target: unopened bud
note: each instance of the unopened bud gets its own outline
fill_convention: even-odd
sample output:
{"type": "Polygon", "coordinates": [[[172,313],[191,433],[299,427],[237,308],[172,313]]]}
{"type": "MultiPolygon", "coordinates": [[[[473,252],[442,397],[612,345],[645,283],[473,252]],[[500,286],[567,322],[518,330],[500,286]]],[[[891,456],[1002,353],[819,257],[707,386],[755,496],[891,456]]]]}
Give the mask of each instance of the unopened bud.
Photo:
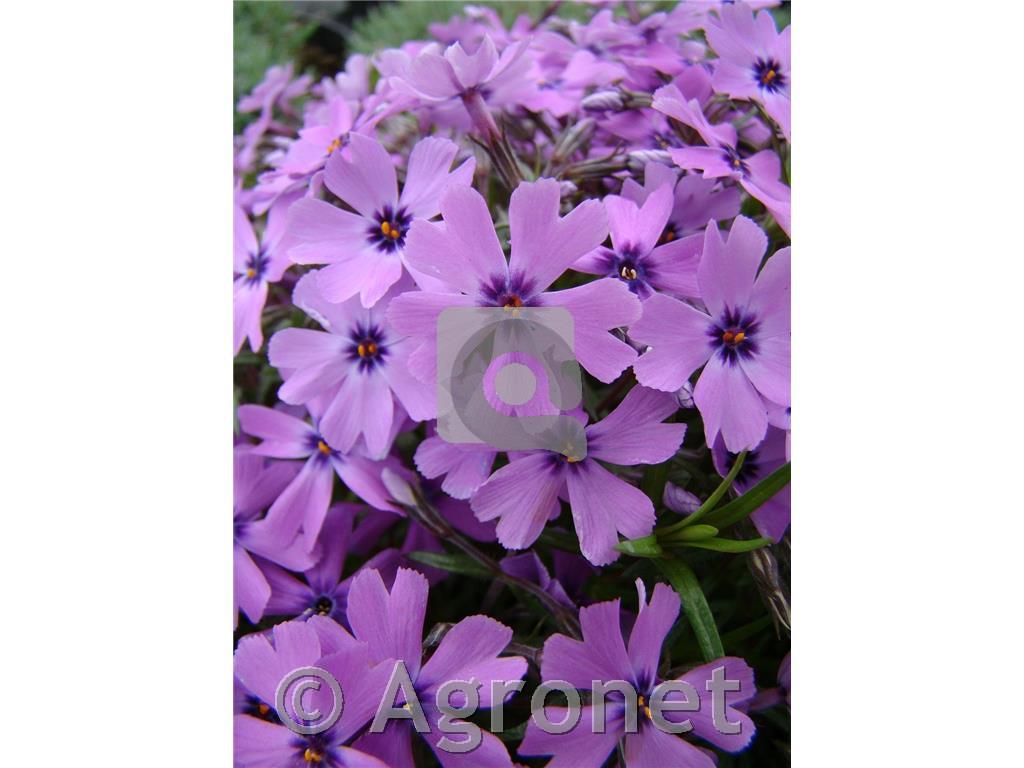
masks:
{"type": "Polygon", "coordinates": [[[687,380],[680,389],[674,393],[675,399],[681,408],[690,409],[695,407],[693,396],[693,386],[687,380]]]}
{"type": "Polygon", "coordinates": [[[595,130],[596,124],[593,118],[586,118],[570,126],[559,138],[553,150],[552,157],[553,163],[570,157],[589,140],[595,130]]]}
{"type": "Polygon", "coordinates": [[[647,163],[653,162],[663,164],[672,165],[672,160],[671,155],[666,150],[648,149],[632,151],[628,153],[629,163],[629,169],[639,174],[644,169],[647,163]]]}
{"type": "Polygon", "coordinates": [[[663,503],[669,509],[683,515],[689,515],[696,511],[701,505],[701,501],[693,494],[670,482],[667,482],[664,489],[663,496],[663,503]]]}
{"type": "Polygon", "coordinates": [[[587,96],[582,99],[581,104],[584,111],[593,112],[616,111],[622,111],[625,107],[625,102],[621,93],[617,90],[607,90],[596,92],[587,96]]]}

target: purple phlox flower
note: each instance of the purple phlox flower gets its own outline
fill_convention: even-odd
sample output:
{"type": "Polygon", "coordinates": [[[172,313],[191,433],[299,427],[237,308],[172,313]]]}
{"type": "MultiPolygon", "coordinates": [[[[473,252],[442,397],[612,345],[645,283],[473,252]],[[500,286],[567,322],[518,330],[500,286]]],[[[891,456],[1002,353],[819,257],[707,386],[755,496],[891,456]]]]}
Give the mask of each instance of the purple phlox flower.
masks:
{"type": "MultiPolygon", "coordinates": [[[[732,484],[737,493],[744,493],[788,461],[788,433],[769,425],[765,438],[756,448],[748,453],[738,475],[732,484]]],[[[782,538],[789,526],[791,515],[791,488],[787,485],[761,506],[750,516],[760,535],[777,543],[782,538]]],[[[727,451],[720,439],[713,445],[713,458],[716,471],[725,477],[737,456],[727,451]]]]}
{"type": "Polygon", "coordinates": [[[491,35],[484,35],[471,54],[457,41],[441,52],[438,45],[428,45],[414,57],[407,60],[396,75],[389,82],[397,92],[412,95],[428,103],[446,101],[473,92],[478,93],[489,106],[516,106],[536,87],[529,76],[531,64],[525,54],[531,41],[527,39],[508,44],[499,54],[491,35]]]}
{"type": "Polygon", "coordinates": [[[282,540],[271,534],[259,520],[262,514],[294,478],[299,468],[292,462],[276,462],[248,452],[247,448],[240,446],[234,451],[234,584],[233,593],[235,622],[240,608],[253,623],[260,621],[271,595],[271,588],[264,571],[273,562],[295,570],[312,567],[317,557],[307,552],[300,539],[282,540]]]}
{"type": "Polygon", "coordinates": [[[403,256],[410,227],[413,223],[437,216],[440,195],[447,185],[469,185],[476,163],[471,157],[453,171],[449,170],[459,149],[452,141],[434,137],[420,140],[411,152],[404,186],[400,195],[393,161],[381,144],[360,134],[350,134],[349,159],[338,153],[328,160],[324,176],[326,188],[357,211],[352,213],[321,200],[305,198],[296,202],[289,211],[289,230],[297,244],[289,250],[290,259],[300,264],[329,264],[319,273],[318,284],[328,302],[344,302],[358,293],[363,307],[372,307],[403,275],[403,256]]]}
{"type": "Polygon", "coordinates": [[[520,14],[510,29],[506,30],[501,17],[494,8],[486,6],[466,5],[462,14],[453,15],[448,22],[443,23],[435,22],[428,25],[428,30],[432,38],[445,45],[459,42],[465,47],[474,47],[480,44],[484,37],[489,37],[502,49],[515,40],[529,35],[532,21],[527,14],[520,14]]]}
{"type": "Polygon", "coordinates": [[[521,183],[511,196],[509,211],[511,257],[507,262],[484,198],[471,187],[449,187],[441,201],[442,223],[416,222],[410,234],[407,257],[412,268],[446,285],[446,292],[431,289],[403,294],[392,301],[387,314],[396,330],[423,338],[422,346],[410,357],[411,372],[421,380],[433,382],[436,371],[436,332],[438,315],[447,307],[504,307],[512,311],[520,307],[564,307],[573,317],[575,336],[575,354],[581,366],[604,383],[611,382],[635,359],[636,350],[609,332],[634,321],[639,313],[639,300],[618,281],[600,280],[566,290],[551,292],[545,290],[582,255],[599,246],[607,235],[607,219],[601,202],[592,199],[582,203],[564,217],[559,216],[560,184],[551,178],[530,183],[521,183]]]}
{"type": "Polygon", "coordinates": [[[259,147],[268,131],[285,132],[286,129],[274,121],[275,108],[279,108],[286,114],[292,116],[294,112],[290,102],[306,92],[312,79],[307,74],[294,79],[292,64],[268,68],[263,81],[256,86],[251,93],[241,98],[237,106],[238,112],[249,112],[260,111],[259,115],[243,129],[242,141],[235,158],[235,171],[243,174],[249,172],[254,167],[259,147]]]}
{"type": "MultiPolygon", "coordinates": [[[[337,623],[323,616],[314,616],[307,622],[288,622],[276,625],[271,633],[248,635],[240,640],[235,655],[235,674],[246,694],[244,713],[234,717],[234,764],[243,768],[306,768],[313,764],[322,768],[390,768],[387,764],[346,744],[371,721],[391,674],[392,665],[385,662],[372,664],[367,643],[358,641],[337,623]],[[274,709],[278,684],[293,670],[308,666],[316,666],[329,672],[340,684],[344,697],[344,705],[339,719],[331,728],[321,733],[307,736],[296,733],[283,724],[274,709]]],[[[329,686],[322,684],[319,690],[307,690],[303,695],[303,706],[307,712],[330,713],[335,705],[329,686]]],[[[287,716],[294,722],[303,722],[286,697],[287,716]]]]}
{"type": "Polygon", "coordinates": [[[313,102],[305,113],[305,124],[294,140],[287,142],[278,150],[267,155],[266,161],[272,168],[260,175],[254,191],[254,210],[260,210],[282,194],[297,190],[305,191],[309,197],[322,186],[323,170],[328,159],[335,155],[348,156],[351,135],[372,135],[380,122],[408,107],[412,100],[388,94],[371,94],[356,103],[332,90],[323,102],[313,102]]]}
{"type": "Polygon", "coordinates": [[[644,42],[639,45],[617,51],[619,58],[628,68],[628,85],[634,89],[651,90],[664,82],[663,77],[677,75],[704,59],[707,47],[696,39],[683,39],[677,30],[690,26],[692,22],[687,13],[686,4],[680,3],[674,12],[654,14],[643,20],[636,28],[644,42]]]}
{"type": "Polygon", "coordinates": [[[777,675],[778,687],[761,690],[748,704],[745,711],[754,712],[770,708],[785,703],[786,707],[791,707],[791,654],[787,653],[780,665],[777,675]]]}
{"type": "Polygon", "coordinates": [[[647,495],[604,467],[598,460],[618,465],[657,464],[672,458],[682,442],[687,425],[661,423],[678,409],[675,400],[669,395],[636,385],[607,417],[585,428],[586,457],[543,450],[526,453],[495,472],[472,496],[471,505],[478,518],[485,521],[500,518],[497,528],[498,540],[508,549],[524,549],[535,541],[548,521],[557,517],[560,511],[559,499],[568,499],[582,554],[594,565],[605,565],[617,559],[618,532],[631,539],[651,534],[655,521],[654,507],[647,495]]]}
{"type": "Polygon", "coordinates": [[[623,196],[608,195],[603,200],[608,216],[612,248],[602,246],[574,263],[573,269],[621,281],[641,299],[648,299],[656,290],[691,298],[697,294],[696,274],[703,237],[699,233],[676,239],[668,224],[674,205],[673,185],[665,183],[649,195],[641,205],[623,196]]]}
{"type": "MultiPolygon", "coordinates": [[[[727,656],[693,669],[675,679],[691,684],[701,700],[698,711],[662,712],[666,720],[677,724],[689,719],[692,726],[686,739],[659,729],[650,718],[648,703],[661,679],[657,673],[662,646],[680,611],[679,596],[665,584],[656,584],[649,604],[642,581],[638,580],[640,612],[625,644],[621,628],[620,600],[594,604],[580,610],[582,642],[556,633],[545,642],[540,671],[543,681],[561,680],[588,692],[595,682],[625,681],[637,691],[637,733],[626,733],[626,706],[632,705],[621,694],[609,693],[606,701],[604,731],[596,734],[592,728],[593,706],[584,706],[577,726],[563,734],[548,734],[531,719],[518,753],[525,756],[553,755],[546,768],[600,768],[622,740],[626,768],[714,768],[714,755],[687,740],[694,736],[730,753],[745,750],[756,731],[753,721],[738,708],[755,694],[753,671],[742,659],[727,656]],[[726,679],[740,681],[740,691],[726,693],[725,718],[731,723],[740,722],[740,733],[733,735],[722,734],[714,725],[711,697],[705,686],[715,668],[725,668],[726,679]]],[[[550,706],[545,708],[551,722],[563,722],[567,715],[564,707],[550,706]]],[[[665,701],[684,701],[682,692],[670,692],[665,701]]]]}
{"type": "Polygon", "coordinates": [[[323,291],[322,271],[314,270],[303,276],[294,288],[293,303],[317,321],[325,330],[287,328],[277,332],[268,345],[269,362],[280,369],[284,380],[278,394],[282,401],[292,404],[305,404],[320,397],[326,406],[319,421],[319,428],[327,443],[348,454],[361,436],[371,457],[381,458],[387,454],[405,413],[418,422],[436,416],[435,389],[409,374],[407,360],[416,342],[399,333],[386,319],[385,310],[395,294],[413,285],[408,277],[398,282],[371,309],[364,308],[357,296],[336,304],[328,301],[323,291]]]}
{"type": "Polygon", "coordinates": [[[441,482],[433,479],[421,478],[403,467],[399,470],[390,468],[384,470],[382,474],[383,481],[393,499],[403,505],[412,506],[417,505],[416,492],[428,503],[449,523],[458,531],[478,541],[492,542],[496,540],[495,524],[478,521],[466,500],[454,498],[443,490],[441,482]]]}
{"type": "MultiPolygon", "coordinates": [[[[350,540],[354,537],[355,519],[362,509],[359,505],[343,503],[334,505],[329,509],[319,535],[319,544],[322,555],[315,565],[304,570],[302,579],[277,566],[270,565],[264,570],[272,592],[266,610],[267,615],[296,617],[302,620],[314,615],[327,616],[339,622],[344,621],[348,591],[355,574],[342,578],[350,540]]],[[[389,584],[393,579],[402,555],[392,547],[375,553],[362,567],[377,569],[389,584]]]]}
{"type": "Polygon", "coordinates": [[[663,504],[669,509],[682,515],[689,515],[696,511],[701,505],[701,500],[694,494],[671,482],[667,482],[663,492],[663,504]]]}
{"type": "Polygon", "coordinates": [[[767,237],[753,221],[741,216],[735,219],[726,242],[713,221],[707,227],[697,282],[706,312],[660,293],[644,303],[644,316],[629,328],[632,340],[651,346],[633,365],[638,380],[646,386],[674,392],[703,364],[704,368],[694,388],[694,401],[703,418],[708,446],[721,434],[728,450],[734,452],[755,447],[766,437],[769,403],[790,404],[790,248],[780,249],[757,274],[767,246],[767,237]]]}
{"type": "Polygon", "coordinates": [[[626,75],[626,69],[618,62],[603,60],[588,50],[576,50],[566,63],[555,62],[548,66],[536,64],[533,70],[533,76],[538,89],[522,100],[523,105],[538,113],[546,111],[558,118],[579,112],[581,99],[591,89],[606,86],[624,79],[626,75]]]}
{"type": "Polygon", "coordinates": [[[278,104],[288,102],[304,94],[308,89],[312,79],[308,74],[293,78],[294,68],[290,63],[285,65],[273,66],[267,69],[263,80],[255,86],[251,92],[239,99],[237,106],[239,112],[265,111],[272,108],[278,104]]]}
{"type": "Polygon", "coordinates": [[[768,115],[777,122],[785,137],[789,140],[791,127],[790,100],[791,87],[790,26],[778,33],[773,17],[766,11],[754,14],[751,8],[742,3],[735,3],[718,9],[718,19],[710,18],[705,28],[708,41],[719,57],[715,64],[713,83],[716,90],[737,99],[756,100],[762,103],[768,115]]]}
{"type": "MultiPolygon", "coordinates": [[[[480,708],[492,707],[492,682],[521,680],[527,669],[526,660],[520,656],[500,657],[512,638],[512,630],[491,618],[479,615],[464,618],[446,633],[429,659],[423,664],[422,642],[429,583],[421,573],[400,568],[390,592],[376,571],[363,569],[354,581],[349,594],[348,621],[355,637],[369,644],[371,662],[396,659],[404,662],[431,731],[423,736],[444,768],[483,768],[512,767],[505,745],[495,736],[484,729],[481,744],[471,752],[462,754],[448,752],[436,746],[441,737],[438,725],[440,714],[436,706],[436,689],[450,680],[479,681],[480,708]]],[[[366,733],[355,742],[355,747],[378,757],[392,768],[414,768],[411,739],[413,731],[409,720],[391,721],[381,734],[366,733]]],[[[450,699],[453,706],[460,706],[466,700],[460,693],[450,699]]]]}
{"type": "Polygon", "coordinates": [[[285,228],[285,212],[294,198],[283,198],[270,210],[262,237],[258,238],[249,217],[237,201],[234,207],[233,242],[233,334],[234,354],[238,353],[247,338],[252,351],[258,351],[262,345],[263,339],[261,320],[268,293],[268,285],[280,280],[290,264],[282,245],[285,228]]]}
{"type": "Polygon", "coordinates": [[[424,477],[433,480],[443,476],[442,490],[456,499],[468,499],[472,494],[490,475],[497,453],[484,444],[452,444],[433,433],[423,440],[417,448],[414,459],[417,468],[424,477]]]}
{"type": "Polygon", "coordinates": [[[370,58],[362,54],[352,54],[346,60],[344,69],[338,72],[332,77],[326,77],[313,87],[314,92],[320,97],[328,101],[337,96],[357,103],[370,95],[370,78],[373,67],[370,58]]]}
{"type": "Polygon", "coordinates": [[[507,574],[518,577],[537,584],[560,603],[575,610],[576,605],[568,595],[559,581],[553,578],[541,559],[535,552],[530,551],[522,554],[505,556],[500,562],[501,568],[507,574]]]}
{"type": "Polygon", "coordinates": [[[651,162],[644,166],[644,185],[640,186],[634,179],[628,178],[624,181],[621,196],[641,206],[655,190],[666,184],[673,188],[674,201],[667,225],[658,242],[668,242],[702,231],[709,220],[722,221],[731,219],[740,213],[741,193],[734,187],[724,187],[716,180],[706,179],[696,173],[685,173],[680,176],[675,169],[661,163],[651,162]]]}
{"type": "Polygon", "coordinates": [[[244,432],[263,441],[249,450],[256,455],[304,461],[300,471],[271,505],[265,520],[266,527],[283,540],[290,541],[300,530],[306,551],[313,551],[331,500],[336,473],[348,489],[375,508],[398,513],[398,509],[392,506],[380,476],[383,468],[399,463],[393,458],[377,461],[367,458],[358,450],[343,455],[325,440],[318,427],[318,408],[313,404],[312,423],[279,410],[256,405],[243,405],[238,408],[238,419],[244,432]]]}
{"type": "Polygon", "coordinates": [[[696,99],[687,100],[675,85],[669,84],[655,91],[653,103],[655,109],[693,128],[709,146],[702,147],[692,146],[668,149],[673,161],[682,168],[689,170],[701,170],[705,179],[731,178],[741,185],[750,195],[761,201],[787,234],[791,227],[790,202],[790,188],[780,181],[781,163],[778,155],[772,149],[764,149],[748,156],[740,152],[737,146],[736,129],[729,123],[710,124],[696,99]]]}
{"type": "Polygon", "coordinates": [[[579,48],[589,50],[598,55],[611,57],[614,49],[623,46],[637,46],[644,43],[643,35],[630,23],[619,23],[611,9],[606,8],[599,11],[585,23],[571,19],[568,25],[569,37],[579,48]]]}

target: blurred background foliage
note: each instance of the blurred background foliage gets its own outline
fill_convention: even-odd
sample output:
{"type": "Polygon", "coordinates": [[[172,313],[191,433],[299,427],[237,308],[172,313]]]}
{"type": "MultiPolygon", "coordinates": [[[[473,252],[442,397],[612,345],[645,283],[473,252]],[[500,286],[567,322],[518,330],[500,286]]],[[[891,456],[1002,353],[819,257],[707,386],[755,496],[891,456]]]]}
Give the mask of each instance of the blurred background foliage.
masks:
{"type": "MultiPolygon", "coordinates": [[[[413,0],[382,2],[236,0],[234,7],[234,95],[236,100],[263,79],[267,67],[294,62],[296,74],[306,71],[317,78],[336,74],[351,53],[367,53],[429,36],[428,26],[464,12],[466,4],[460,2],[413,0]]],[[[726,557],[694,550],[686,561],[698,571],[727,654],[743,655],[755,669],[758,682],[765,687],[773,686],[780,660],[789,649],[788,637],[774,628],[745,557],[726,557]]],[[[436,621],[454,621],[481,610],[481,601],[488,601],[487,610],[515,628],[517,639],[539,647],[552,628],[524,609],[522,601],[506,589],[495,591],[491,583],[461,575],[433,587],[428,628],[436,621]]],[[[789,765],[790,730],[788,712],[777,707],[757,714],[758,735],[750,749],[738,755],[719,754],[719,768],[783,768],[789,765]]],[[[667,478],[705,498],[719,481],[707,450],[702,448],[702,430],[694,411],[683,411],[679,417],[690,422],[684,447],[692,455],[690,460],[677,459],[667,465],[667,478]]],[[[633,582],[639,576],[649,585],[664,580],[650,560],[623,558],[604,572],[606,578],[589,580],[586,602],[622,597],[627,611],[638,609],[633,582]]],[[[259,356],[244,352],[236,360],[236,370],[242,368],[236,395],[240,402],[273,403],[280,376],[259,356]]],[[[697,640],[685,621],[679,621],[666,648],[675,663],[700,658],[697,640]]],[[[519,2],[475,2],[495,8],[507,26],[524,12],[536,20],[551,7],[549,0],[523,0],[519,2]]],[[[598,10],[592,5],[564,2],[556,12],[562,18],[585,18],[598,10]]],[[[423,428],[399,438],[398,449],[409,466],[414,445],[424,437],[423,428]]],[[[527,718],[524,702],[514,702],[506,715],[513,724],[527,718]]],[[[402,546],[402,530],[398,527],[386,534],[380,545],[402,546]]],[[[779,29],[790,23],[789,3],[773,11],[779,29]]],[[[673,8],[676,2],[640,3],[644,13],[673,8]]],[[[542,536],[540,551],[549,568],[552,564],[550,544],[542,536]]],[[[255,115],[235,113],[235,127],[237,132],[255,115]]],[[[282,324],[300,326],[307,320],[299,312],[282,324]]],[[[501,736],[514,744],[522,734],[514,728],[501,736]]],[[[573,530],[567,511],[563,513],[562,528],[573,530]]],[[[539,767],[545,760],[519,760],[521,764],[539,767]]],[[[243,622],[239,629],[242,634],[258,629],[243,622]]],[[[779,554],[788,560],[788,537],[779,554]]],[[[504,554],[495,544],[490,554],[499,558],[504,554]]]]}
{"type": "MultiPolygon", "coordinates": [[[[362,0],[355,2],[344,0],[234,0],[234,96],[236,101],[260,81],[269,66],[295,61],[297,71],[308,71],[318,77],[332,75],[342,67],[349,53],[370,53],[383,47],[396,47],[409,40],[428,38],[429,24],[444,22],[465,11],[466,3],[447,0],[362,0]]],[[[552,7],[550,0],[482,1],[473,4],[494,8],[507,26],[523,13],[536,20],[552,7]]],[[[558,17],[582,19],[597,11],[593,5],[563,1],[557,8],[558,17]]],[[[786,2],[772,12],[780,29],[790,23],[790,3],[786,2]]],[[[645,12],[671,9],[677,3],[661,1],[642,4],[645,12]]],[[[625,13],[623,6],[618,5],[615,12],[625,13]]]]}

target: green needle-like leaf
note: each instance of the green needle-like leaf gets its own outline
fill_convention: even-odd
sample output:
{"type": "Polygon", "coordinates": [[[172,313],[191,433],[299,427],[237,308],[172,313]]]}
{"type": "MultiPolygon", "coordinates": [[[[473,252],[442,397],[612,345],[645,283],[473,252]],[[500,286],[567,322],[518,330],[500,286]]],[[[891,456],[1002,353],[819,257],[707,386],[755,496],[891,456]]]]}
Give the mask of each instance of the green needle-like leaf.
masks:
{"type": "Polygon", "coordinates": [[[695,574],[684,562],[673,558],[666,558],[655,561],[680,597],[683,610],[693,628],[697,641],[705,661],[711,661],[724,656],[723,646],[712,614],[704,594],[695,574]]]}
{"type": "Polygon", "coordinates": [[[744,494],[709,514],[706,522],[717,527],[721,530],[743,519],[763,505],[790,482],[791,464],[787,462],[744,494]]]}
{"type": "Polygon", "coordinates": [[[764,538],[759,538],[748,540],[737,540],[717,538],[707,538],[702,540],[679,542],[684,546],[692,547],[728,553],[740,553],[755,550],[771,544],[771,540],[764,538]]]}
{"type": "Polygon", "coordinates": [[[426,565],[454,573],[489,579],[494,576],[488,570],[467,555],[461,554],[440,553],[425,551],[414,551],[408,554],[409,558],[426,565]]]}

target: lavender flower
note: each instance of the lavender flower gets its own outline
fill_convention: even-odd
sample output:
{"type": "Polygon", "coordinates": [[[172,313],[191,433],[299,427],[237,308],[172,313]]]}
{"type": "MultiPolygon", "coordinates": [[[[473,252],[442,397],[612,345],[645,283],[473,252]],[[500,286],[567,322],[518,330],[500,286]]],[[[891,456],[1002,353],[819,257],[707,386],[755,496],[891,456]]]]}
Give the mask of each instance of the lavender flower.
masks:
{"type": "Polygon", "coordinates": [[[423,337],[420,351],[409,360],[413,373],[423,380],[433,381],[437,342],[432,336],[441,310],[453,306],[479,306],[515,308],[526,306],[560,306],[572,313],[576,335],[576,355],[581,366],[603,382],[611,381],[635,360],[636,351],[608,331],[633,322],[639,315],[639,302],[626,286],[610,281],[599,281],[561,291],[545,291],[563,271],[602,242],[608,233],[604,208],[596,201],[587,201],[563,217],[559,217],[559,183],[548,178],[535,182],[520,184],[511,197],[509,216],[512,244],[510,260],[506,261],[486,204],[479,192],[467,187],[449,187],[441,201],[442,223],[421,222],[412,227],[407,255],[412,268],[438,281],[438,286],[397,297],[388,309],[388,318],[398,331],[423,337]]]}
{"type": "Polygon", "coordinates": [[[301,530],[306,551],[311,551],[315,545],[329,506],[336,473],[354,493],[377,509],[394,511],[380,476],[382,471],[391,461],[373,461],[357,452],[342,454],[325,440],[318,427],[319,420],[314,415],[312,424],[282,411],[254,405],[243,405],[238,410],[238,417],[244,432],[263,441],[250,450],[256,455],[287,459],[305,459],[301,469],[268,509],[265,525],[283,540],[290,540],[301,530]]]}
{"type": "MultiPolygon", "coordinates": [[[[461,754],[438,748],[440,713],[435,705],[438,687],[451,680],[480,681],[480,707],[491,708],[492,682],[521,680],[526,671],[526,660],[519,656],[499,657],[512,638],[512,630],[487,616],[471,616],[463,619],[447,632],[430,658],[424,662],[421,642],[429,585],[422,574],[406,569],[399,569],[392,589],[388,591],[376,570],[363,570],[356,578],[349,593],[348,621],[356,638],[369,644],[371,662],[393,658],[405,663],[430,730],[424,737],[442,766],[512,767],[505,745],[495,736],[485,731],[480,745],[471,752],[461,754]]],[[[411,738],[413,731],[409,721],[390,721],[382,734],[366,733],[354,743],[357,748],[377,757],[393,768],[412,768],[411,738]]]]}
{"type": "Polygon", "coordinates": [[[365,309],[356,296],[335,305],[329,302],[322,289],[322,271],[315,270],[304,275],[295,287],[293,303],[319,322],[325,331],[291,327],[280,331],[270,340],[268,355],[270,363],[281,369],[285,382],[279,390],[280,399],[289,404],[307,404],[318,399],[326,404],[318,425],[327,443],[343,453],[349,453],[360,437],[364,440],[369,456],[382,459],[389,451],[398,425],[402,423],[405,412],[418,421],[435,417],[435,389],[410,375],[407,362],[415,343],[396,331],[384,318],[390,298],[407,286],[400,283],[379,298],[374,308],[365,309]]]}
{"type": "Polygon", "coordinates": [[[558,515],[560,498],[568,498],[582,553],[594,565],[605,565],[618,558],[618,532],[631,539],[649,535],[654,525],[654,506],[645,494],[601,465],[598,460],[624,465],[655,464],[668,460],[680,446],[686,430],[686,424],[666,424],[660,423],[678,409],[673,397],[642,387],[634,387],[614,411],[604,419],[585,428],[585,455],[578,455],[573,447],[564,454],[547,451],[529,452],[495,472],[472,496],[471,505],[478,518],[484,520],[500,518],[497,528],[498,539],[508,549],[522,549],[534,543],[548,521],[558,515]]]}
{"type": "Polygon", "coordinates": [[[704,420],[706,440],[712,446],[720,433],[728,450],[735,452],[755,447],[766,437],[769,403],[789,405],[790,318],[789,307],[789,248],[778,251],[758,275],[758,269],[768,244],[765,235],[749,218],[737,217],[726,242],[713,222],[707,229],[697,280],[707,313],[665,295],[656,295],[644,304],[644,317],[630,327],[630,337],[651,347],[633,366],[640,383],[668,392],[676,392],[698,367],[705,365],[694,389],[694,401],[704,420]]]}
{"type": "Polygon", "coordinates": [[[289,233],[296,243],[289,251],[289,257],[299,264],[329,264],[320,272],[319,285],[328,302],[343,302],[358,293],[363,307],[372,307],[402,276],[403,255],[409,230],[414,221],[429,219],[437,214],[439,195],[448,184],[466,185],[472,177],[475,163],[472,157],[453,171],[448,171],[459,149],[452,142],[436,137],[419,141],[410,155],[405,185],[399,195],[394,165],[386,150],[376,141],[353,133],[349,141],[349,159],[342,154],[332,155],[325,166],[324,182],[328,189],[358,213],[351,213],[321,200],[306,198],[295,203],[289,211],[289,233]]]}
{"type": "MultiPolygon", "coordinates": [[[[592,732],[593,706],[585,706],[577,727],[564,734],[548,734],[531,719],[518,753],[526,756],[553,755],[547,768],[600,768],[621,740],[626,768],[652,768],[671,765],[683,768],[714,768],[715,762],[707,752],[679,736],[661,730],[652,722],[648,703],[661,678],[658,673],[662,645],[680,610],[679,597],[665,584],[656,584],[649,604],[642,581],[637,580],[640,612],[625,644],[620,627],[620,600],[599,603],[579,610],[583,637],[581,642],[557,633],[545,642],[540,673],[543,681],[564,680],[579,689],[589,691],[595,682],[626,681],[637,693],[637,733],[626,733],[626,699],[619,694],[609,694],[602,733],[592,732]]],[[[753,672],[741,658],[725,657],[693,669],[675,679],[690,683],[701,698],[698,711],[662,713],[668,722],[679,723],[688,718],[692,725],[690,734],[727,751],[740,752],[748,746],[755,730],[752,720],[737,708],[754,695],[753,672]],[[727,679],[740,681],[740,691],[726,697],[726,720],[740,723],[740,732],[734,735],[723,734],[713,723],[712,707],[705,683],[710,679],[713,668],[724,667],[727,679]]],[[[548,707],[550,721],[561,722],[567,718],[564,708],[548,707]]],[[[666,702],[681,699],[672,692],[665,697],[666,702]]]]}

